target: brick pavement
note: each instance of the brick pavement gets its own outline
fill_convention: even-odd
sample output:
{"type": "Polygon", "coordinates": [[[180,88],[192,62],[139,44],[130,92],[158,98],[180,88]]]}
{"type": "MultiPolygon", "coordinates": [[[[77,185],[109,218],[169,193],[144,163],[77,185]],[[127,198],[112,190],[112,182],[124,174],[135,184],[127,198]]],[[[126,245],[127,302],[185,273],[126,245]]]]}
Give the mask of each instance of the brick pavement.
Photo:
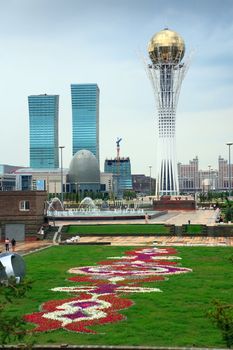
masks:
{"type": "Polygon", "coordinates": [[[111,242],[111,245],[118,246],[143,246],[147,245],[152,246],[150,245],[173,246],[207,246],[233,246],[233,237],[195,237],[161,236],[145,237],[147,236],[132,237],[134,236],[115,237],[107,236],[101,237],[97,237],[88,236],[80,238],[80,244],[85,243],[90,243],[94,244],[94,242],[98,243],[105,242],[111,242]]]}

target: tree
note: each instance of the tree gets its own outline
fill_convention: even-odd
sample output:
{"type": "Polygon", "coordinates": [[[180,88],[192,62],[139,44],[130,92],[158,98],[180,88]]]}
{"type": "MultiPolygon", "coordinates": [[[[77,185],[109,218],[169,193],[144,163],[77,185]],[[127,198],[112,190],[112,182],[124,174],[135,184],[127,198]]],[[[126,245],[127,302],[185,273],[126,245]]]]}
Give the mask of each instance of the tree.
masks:
{"type": "Polygon", "coordinates": [[[15,278],[12,278],[6,282],[8,283],[0,283],[0,344],[2,345],[14,341],[22,341],[25,337],[27,332],[26,329],[26,324],[21,317],[13,315],[9,312],[9,306],[14,303],[14,306],[17,302],[17,299],[24,297],[26,293],[31,287],[31,283],[24,280],[21,283],[17,284],[15,278]]]}
{"type": "Polygon", "coordinates": [[[123,198],[126,199],[131,199],[136,198],[136,192],[129,190],[125,190],[123,194],[123,198]]]}
{"type": "Polygon", "coordinates": [[[233,217],[233,208],[230,206],[226,208],[225,217],[225,219],[228,223],[228,221],[232,221],[233,217]]]}
{"type": "Polygon", "coordinates": [[[233,304],[224,304],[217,300],[213,301],[214,308],[208,312],[208,316],[217,327],[221,330],[223,339],[228,347],[230,348],[233,344],[233,304]]]}
{"type": "Polygon", "coordinates": [[[213,193],[210,191],[208,191],[207,195],[207,199],[208,201],[212,201],[213,197],[213,193]]]}
{"type": "Polygon", "coordinates": [[[200,192],[202,193],[199,193],[199,198],[200,202],[202,202],[206,201],[206,194],[204,192],[200,192]]]}

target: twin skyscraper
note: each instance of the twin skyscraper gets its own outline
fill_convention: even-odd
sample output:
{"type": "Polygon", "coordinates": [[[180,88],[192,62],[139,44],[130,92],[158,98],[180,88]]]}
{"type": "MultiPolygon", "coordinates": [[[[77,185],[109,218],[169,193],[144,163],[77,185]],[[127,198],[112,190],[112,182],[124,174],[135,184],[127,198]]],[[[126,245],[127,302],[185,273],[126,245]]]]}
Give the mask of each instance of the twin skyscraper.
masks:
{"type": "MultiPolygon", "coordinates": [[[[32,95],[28,97],[29,113],[30,150],[30,168],[59,168],[59,95],[52,95],[42,94],[40,95],[32,95]]],[[[72,113],[72,155],[83,149],[91,151],[96,157],[99,163],[99,89],[97,84],[71,84],[71,91],[72,113]]]]}

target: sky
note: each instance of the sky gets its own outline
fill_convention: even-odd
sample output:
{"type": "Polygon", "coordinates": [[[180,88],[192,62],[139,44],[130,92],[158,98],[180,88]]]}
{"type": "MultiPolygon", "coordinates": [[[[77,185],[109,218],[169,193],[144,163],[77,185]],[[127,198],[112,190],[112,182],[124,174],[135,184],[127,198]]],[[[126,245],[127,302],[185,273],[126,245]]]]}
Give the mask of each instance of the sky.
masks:
{"type": "Polygon", "coordinates": [[[233,0],[39,0],[0,0],[0,120],[1,124],[0,151],[0,164],[7,164],[29,166],[29,118],[27,96],[37,94],[56,94],[60,95],[59,126],[59,144],[65,146],[63,153],[64,167],[68,167],[72,157],[72,118],[70,85],[76,83],[97,83],[100,89],[100,159],[101,171],[104,167],[104,159],[116,157],[116,137],[122,137],[120,155],[131,159],[132,174],[149,174],[149,166],[153,177],[156,171],[156,106],[151,85],[145,72],[142,56],[147,57],[147,45],[153,35],[166,27],[179,33],[184,39],[186,46],[185,60],[192,54],[190,66],[182,85],[177,110],[176,134],[177,160],[187,165],[191,159],[198,156],[200,169],[208,169],[208,164],[215,170],[218,166],[218,155],[228,160],[228,147],[225,142],[233,141],[233,0]]]}

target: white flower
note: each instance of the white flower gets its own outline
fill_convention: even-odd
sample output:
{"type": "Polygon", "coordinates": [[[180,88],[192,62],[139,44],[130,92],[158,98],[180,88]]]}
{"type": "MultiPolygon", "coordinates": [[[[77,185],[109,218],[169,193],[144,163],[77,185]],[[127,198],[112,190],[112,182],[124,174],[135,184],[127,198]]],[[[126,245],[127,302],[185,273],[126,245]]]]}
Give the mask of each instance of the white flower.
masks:
{"type": "Polygon", "coordinates": [[[106,313],[100,310],[105,309],[111,307],[110,303],[103,300],[98,299],[98,295],[93,295],[91,299],[77,299],[77,300],[62,304],[57,307],[57,311],[45,313],[43,316],[45,318],[55,320],[62,322],[62,326],[65,326],[70,323],[77,321],[89,320],[98,319],[106,317],[106,313]],[[76,304],[86,303],[90,302],[96,302],[97,304],[89,307],[83,308],[76,304]],[[81,316],[79,315],[72,317],[68,317],[74,314],[79,312],[84,315],[81,316]]]}
{"type": "Polygon", "coordinates": [[[152,260],[181,260],[182,258],[175,256],[156,256],[152,257],[152,260]]]}
{"type": "Polygon", "coordinates": [[[117,290],[117,292],[130,293],[144,293],[159,292],[163,292],[158,288],[150,288],[142,287],[126,286],[120,286],[117,290]]]}
{"type": "Polygon", "coordinates": [[[120,277],[112,277],[108,279],[110,282],[115,283],[116,282],[126,280],[124,279],[126,278],[122,277],[118,276],[120,277]]]}

